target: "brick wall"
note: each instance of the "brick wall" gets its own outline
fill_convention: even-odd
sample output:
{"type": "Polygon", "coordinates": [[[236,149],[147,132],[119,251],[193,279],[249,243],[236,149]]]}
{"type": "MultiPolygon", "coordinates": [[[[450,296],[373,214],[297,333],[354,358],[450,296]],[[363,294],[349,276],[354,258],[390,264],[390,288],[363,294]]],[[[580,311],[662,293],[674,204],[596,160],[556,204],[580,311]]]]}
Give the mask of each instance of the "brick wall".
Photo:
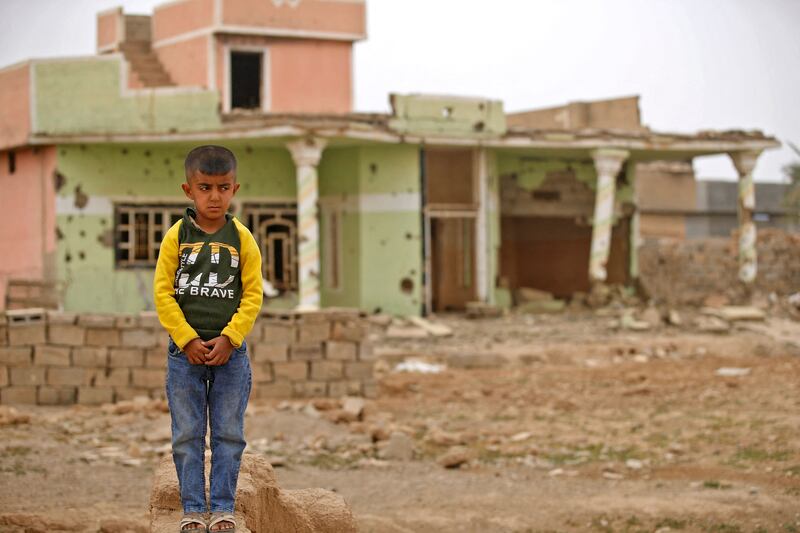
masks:
{"type": "MultiPolygon", "coordinates": [[[[43,405],[100,404],[129,399],[138,396],[163,397],[168,338],[153,312],[136,315],[115,315],[30,312],[14,312],[0,318],[0,404],[39,404],[43,405]]],[[[359,395],[374,396],[376,387],[372,374],[373,365],[371,348],[366,339],[367,323],[357,311],[340,309],[308,313],[286,313],[261,316],[247,340],[253,374],[252,398],[359,395]]]]}
{"type": "MultiPolygon", "coordinates": [[[[682,304],[701,305],[709,295],[724,295],[732,302],[743,302],[747,297],[738,278],[738,236],[735,234],[728,238],[710,238],[686,240],[661,239],[647,240],[639,252],[640,282],[649,297],[674,305],[682,304]]],[[[760,229],[757,238],[758,271],[754,289],[766,294],[774,292],[780,295],[785,295],[800,291],[800,234],[790,233],[775,229],[760,229]]]]}

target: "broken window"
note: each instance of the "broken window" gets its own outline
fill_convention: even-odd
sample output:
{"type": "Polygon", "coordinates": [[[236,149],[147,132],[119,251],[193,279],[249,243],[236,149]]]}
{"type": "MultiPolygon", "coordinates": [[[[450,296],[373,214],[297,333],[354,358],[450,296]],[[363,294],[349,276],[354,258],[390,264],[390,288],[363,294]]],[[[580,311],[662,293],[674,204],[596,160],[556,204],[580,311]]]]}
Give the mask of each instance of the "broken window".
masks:
{"type": "Polygon", "coordinates": [[[231,109],[260,109],[262,105],[262,78],[263,52],[242,52],[232,51],[230,57],[230,65],[231,109]]]}
{"type": "Polygon", "coordinates": [[[262,256],[262,276],[266,279],[279,291],[296,290],[298,286],[297,282],[298,274],[297,251],[298,242],[297,237],[297,212],[296,203],[287,202],[285,203],[247,203],[243,205],[242,220],[252,232],[260,248],[262,256]]]}
{"type": "Polygon", "coordinates": [[[168,229],[176,222],[182,218],[185,211],[185,205],[179,204],[117,204],[114,211],[115,247],[115,263],[118,268],[137,267],[155,267],[161,242],[168,229]]]}

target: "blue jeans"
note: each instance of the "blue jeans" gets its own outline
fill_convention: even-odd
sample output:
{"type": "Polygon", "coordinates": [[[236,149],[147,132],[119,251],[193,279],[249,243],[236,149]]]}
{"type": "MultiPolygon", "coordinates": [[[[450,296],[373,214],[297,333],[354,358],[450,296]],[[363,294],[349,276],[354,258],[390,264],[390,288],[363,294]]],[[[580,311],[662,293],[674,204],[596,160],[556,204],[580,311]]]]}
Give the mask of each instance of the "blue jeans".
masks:
{"type": "Polygon", "coordinates": [[[204,463],[206,430],[209,420],[211,433],[210,512],[233,512],[241,457],[246,445],[244,437],[244,417],[252,382],[251,370],[245,343],[233,350],[227,363],[219,366],[194,365],[189,363],[186,355],[169,339],[166,390],[171,418],[173,459],[176,467],[184,513],[207,512],[204,463]]]}

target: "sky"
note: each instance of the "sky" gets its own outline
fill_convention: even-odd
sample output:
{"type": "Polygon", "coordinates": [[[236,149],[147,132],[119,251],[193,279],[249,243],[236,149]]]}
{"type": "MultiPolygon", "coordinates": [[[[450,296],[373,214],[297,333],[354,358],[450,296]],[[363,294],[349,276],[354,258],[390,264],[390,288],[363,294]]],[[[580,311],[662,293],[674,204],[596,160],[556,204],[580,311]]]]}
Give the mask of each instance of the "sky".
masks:
{"type": "MultiPolygon", "coordinates": [[[[389,92],[473,95],[502,100],[508,112],[567,103],[639,94],[643,123],[658,131],[691,132],[706,129],[759,129],[778,138],[785,146],[762,154],[755,171],[756,180],[784,181],[783,166],[800,159],[786,143],[800,144],[800,1],[796,0],[458,0],[367,0],[367,40],[355,44],[354,61],[355,111],[389,111],[389,92]]],[[[122,4],[126,13],[148,13],[163,0],[0,0],[0,67],[30,58],[94,54],[96,12],[122,4]]],[[[695,159],[695,169],[699,177],[734,179],[736,174],[727,156],[695,159]]]]}

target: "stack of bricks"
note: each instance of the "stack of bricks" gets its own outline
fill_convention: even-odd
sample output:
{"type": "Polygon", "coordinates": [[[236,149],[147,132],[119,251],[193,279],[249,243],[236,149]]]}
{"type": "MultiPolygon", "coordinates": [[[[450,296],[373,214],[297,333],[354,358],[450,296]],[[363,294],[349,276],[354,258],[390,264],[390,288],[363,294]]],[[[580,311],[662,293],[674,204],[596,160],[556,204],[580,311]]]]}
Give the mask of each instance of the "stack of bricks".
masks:
{"type": "MultiPolygon", "coordinates": [[[[73,403],[95,405],[140,397],[163,398],[168,338],[153,312],[129,315],[76,314],[22,310],[0,315],[0,404],[68,405],[73,403]]],[[[374,396],[376,389],[372,374],[372,353],[366,340],[366,322],[357,311],[334,310],[309,313],[287,313],[261,317],[247,338],[253,373],[253,398],[359,395],[374,396]]]]}

